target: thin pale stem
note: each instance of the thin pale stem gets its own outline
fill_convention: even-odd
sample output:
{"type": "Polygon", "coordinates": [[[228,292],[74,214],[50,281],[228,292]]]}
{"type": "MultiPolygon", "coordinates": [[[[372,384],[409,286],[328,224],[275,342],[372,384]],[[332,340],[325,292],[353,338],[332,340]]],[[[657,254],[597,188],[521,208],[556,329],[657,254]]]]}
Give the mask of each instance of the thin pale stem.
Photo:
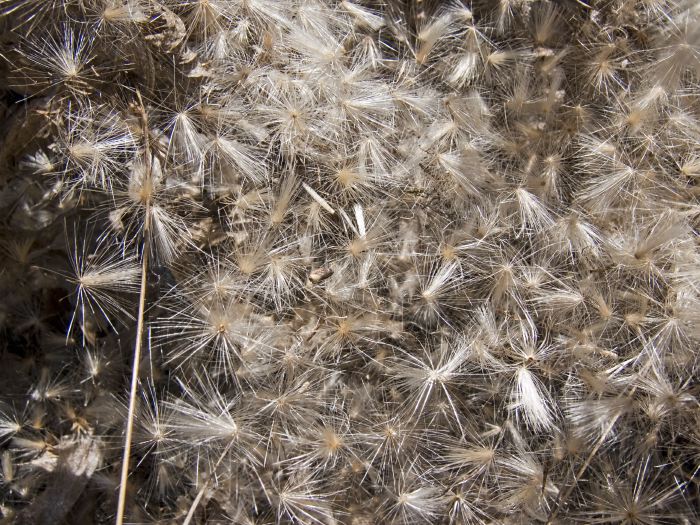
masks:
{"type": "MultiPolygon", "coordinates": [[[[131,450],[136,402],[136,397],[138,388],[140,363],[144,329],[144,317],[146,302],[148,274],[149,254],[148,237],[150,229],[150,219],[151,201],[150,196],[145,199],[145,216],[143,232],[142,253],[141,284],[140,288],[136,338],[134,348],[130,391],[121,470],[116,520],[116,525],[123,525],[124,517],[131,450]]],[[[145,176],[144,185],[150,185],[151,169],[151,156],[147,116],[140,93],[137,91],[140,107],[139,107],[145,146],[145,176]]]]}
{"type": "Polygon", "coordinates": [[[141,286],[138,313],[136,341],[134,348],[131,381],[125,439],[123,451],[116,522],[117,525],[123,525],[126,497],[127,482],[129,471],[129,463],[133,432],[136,397],[139,381],[138,377],[139,373],[141,352],[143,337],[144,315],[147,283],[148,263],[148,250],[144,243],[142,258],[141,286]]]}

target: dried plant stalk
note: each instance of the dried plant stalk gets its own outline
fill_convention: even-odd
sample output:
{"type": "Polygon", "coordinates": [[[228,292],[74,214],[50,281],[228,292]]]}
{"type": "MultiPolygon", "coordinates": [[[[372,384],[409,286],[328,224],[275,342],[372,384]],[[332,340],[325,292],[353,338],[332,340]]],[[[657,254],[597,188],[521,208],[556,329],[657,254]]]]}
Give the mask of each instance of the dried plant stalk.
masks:
{"type": "MultiPolygon", "coordinates": [[[[151,199],[149,195],[145,199],[145,220],[143,230],[141,274],[141,278],[138,307],[136,335],[132,364],[128,409],[122,459],[115,525],[122,525],[124,520],[131,451],[133,436],[136,407],[136,398],[138,389],[141,354],[144,336],[144,325],[149,267],[149,255],[148,236],[150,232],[150,213],[151,199]]],[[[140,92],[137,90],[139,115],[141,121],[144,144],[145,176],[142,187],[149,188],[151,175],[151,161],[150,134],[146,110],[140,92]]]]}

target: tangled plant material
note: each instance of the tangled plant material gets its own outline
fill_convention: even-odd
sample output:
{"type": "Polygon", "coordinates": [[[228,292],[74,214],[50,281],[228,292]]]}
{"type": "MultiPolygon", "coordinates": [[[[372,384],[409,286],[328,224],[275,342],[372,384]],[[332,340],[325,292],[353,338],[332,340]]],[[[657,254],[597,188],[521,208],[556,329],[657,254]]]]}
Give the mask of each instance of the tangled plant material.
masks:
{"type": "Polygon", "coordinates": [[[0,293],[0,514],[3,524],[81,523],[288,524],[688,524],[700,522],[699,326],[700,7],[692,0],[384,0],[0,0],[0,293]]]}

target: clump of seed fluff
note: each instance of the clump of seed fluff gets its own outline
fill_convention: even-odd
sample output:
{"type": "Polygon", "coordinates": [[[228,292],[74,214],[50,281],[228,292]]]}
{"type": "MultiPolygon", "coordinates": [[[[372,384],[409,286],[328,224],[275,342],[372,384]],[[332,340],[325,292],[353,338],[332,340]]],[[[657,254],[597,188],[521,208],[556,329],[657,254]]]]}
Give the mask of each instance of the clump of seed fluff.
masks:
{"type": "Polygon", "coordinates": [[[700,421],[699,410],[700,277],[700,8],[691,0],[380,0],[0,0],[0,294],[0,524],[117,523],[368,525],[455,524],[687,524],[700,522],[700,421]]]}

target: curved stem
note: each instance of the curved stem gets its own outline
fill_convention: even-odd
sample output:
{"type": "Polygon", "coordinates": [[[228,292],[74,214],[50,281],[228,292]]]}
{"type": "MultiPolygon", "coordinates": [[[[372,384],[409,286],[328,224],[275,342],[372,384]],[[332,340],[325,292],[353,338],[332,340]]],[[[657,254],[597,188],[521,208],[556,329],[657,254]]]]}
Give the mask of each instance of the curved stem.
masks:
{"type": "MultiPolygon", "coordinates": [[[[116,525],[123,525],[125,508],[128,476],[132,442],[137,390],[139,381],[139,371],[144,328],[144,315],[146,303],[149,256],[149,250],[148,239],[150,231],[151,197],[149,193],[145,199],[145,216],[143,232],[141,281],[137,322],[137,327],[132,366],[131,382],[121,470],[116,520],[116,525]]],[[[151,153],[147,115],[143,103],[140,92],[137,91],[145,150],[144,154],[145,162],[144,187],[150,187],[151,171],[151,153]]]]}
{"type": "Polygon", "coordinates": [[[139,304],[136,339],[134,350],[127,420],[125,440],[123,451],[116,522],[116,525],[123,525],[126,497],[126,491],[129,469],[129,463],[133,432],[134,419],[140,362],[143,333],[146,290],[148,266],[148,250],[144,242],[142,258],[141,286],[139,304]]]}

